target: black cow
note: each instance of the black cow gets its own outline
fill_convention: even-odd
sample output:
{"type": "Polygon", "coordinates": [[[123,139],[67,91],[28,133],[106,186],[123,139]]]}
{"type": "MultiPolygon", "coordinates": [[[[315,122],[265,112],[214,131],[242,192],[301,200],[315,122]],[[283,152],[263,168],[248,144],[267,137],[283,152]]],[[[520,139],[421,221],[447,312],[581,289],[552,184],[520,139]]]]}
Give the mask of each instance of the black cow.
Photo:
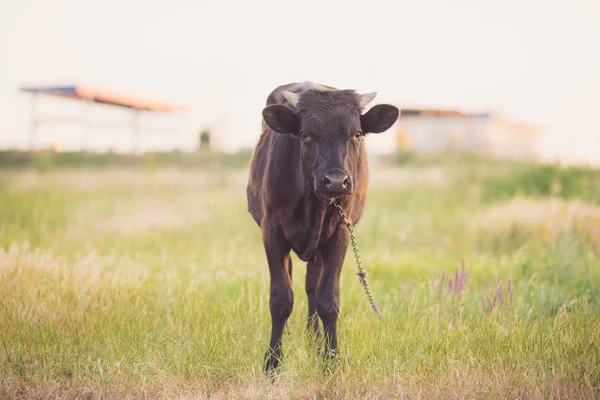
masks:
{"type": "Polygon", "coordinates": [[[265,371],[270,372],[278,367],[282,356],[282,333],[293,306],[291,249],[303,260],[307,262],[306,291],[308,298],[308,327],[319,337],[318,314],[324,326],[326,355],[335,355],[337,350],[337,336],[336,327],[340,306],[340,275],[349,240],[349,232],[330,203],[330,199],[336,199],[353,224],[357,223],[363,213],[368,182],[368,164],[364,141],[367,134],[384,132],[394,124],[400,111],[392,105],[383,104],[375,106],[362,115],[363,108],[373,100],[377,93],[359,94],[352,90],[341,90],[308,82],[281,85],[271,93],[263,110],[262,134],[252,156],[247,193],[249,211],[260,227],[270,272],[270,309],[272,321],[271,339],[265,358],[265,371]]]}

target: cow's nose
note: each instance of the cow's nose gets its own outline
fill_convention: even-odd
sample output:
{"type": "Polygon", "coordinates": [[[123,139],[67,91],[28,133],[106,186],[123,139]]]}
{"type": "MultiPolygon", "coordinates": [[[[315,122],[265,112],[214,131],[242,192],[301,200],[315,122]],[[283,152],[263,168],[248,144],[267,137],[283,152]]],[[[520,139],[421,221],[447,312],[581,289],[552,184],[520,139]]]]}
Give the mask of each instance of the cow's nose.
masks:
{"type": "Polygon", "coordinates": [[[323,176],[323,183],[325,188],[328,193],[335,194],[343,194],[347,192],[350,182],[349,176],[347,174],[337,173],[328,173],[323,176]]]}

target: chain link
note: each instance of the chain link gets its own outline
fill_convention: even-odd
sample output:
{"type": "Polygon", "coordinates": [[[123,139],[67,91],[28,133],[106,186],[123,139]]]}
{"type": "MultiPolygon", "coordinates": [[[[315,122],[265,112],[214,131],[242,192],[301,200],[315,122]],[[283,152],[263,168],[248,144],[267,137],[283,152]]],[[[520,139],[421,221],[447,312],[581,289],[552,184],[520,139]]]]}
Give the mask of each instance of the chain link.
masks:
{"type": "Polygon", "coordinates": [[[348,228],[350,232],[351,245],[352,245],[354,256],[358,270],[357,274],[372,307],[376,314],[381,318],[382,318],[381,312],[375,300],[370,288],[367,278],[367,271],[363,268],[361,259],[359,254],[358,247],[352,224],[348,219],[341,207],[335,199],[331,199],[331,203],[338,212],[341,218],[348,228]]]}

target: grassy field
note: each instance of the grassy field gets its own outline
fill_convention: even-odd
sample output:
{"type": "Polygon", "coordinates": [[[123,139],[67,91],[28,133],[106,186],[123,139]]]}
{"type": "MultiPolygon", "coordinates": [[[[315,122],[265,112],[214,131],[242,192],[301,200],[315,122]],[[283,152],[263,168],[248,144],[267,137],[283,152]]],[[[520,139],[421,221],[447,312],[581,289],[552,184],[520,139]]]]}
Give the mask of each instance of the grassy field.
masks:
{"type": "Polygon", "coordinates": [[[245,170],[204,170],[157,168],[0,170],[0,398],[368,398],[600,398],[600,174],[594,170],[528,166],[480,161],[451,160],[443,163],[406,161],[401,167],[373,168],[367,211],[357,229],[357,238],[374,293],[385,316],[381,322],[373,315],[358,280],[350,252],[343,269],[339,365],[327,374],[305,333],[307,303],[304,291],[305,268],[294,255],[294,309],[284,341],[285,363],[273,384],[262,375],[262,360],[269,336],[268,271],[258,229],[245,208],[245,170]]]}

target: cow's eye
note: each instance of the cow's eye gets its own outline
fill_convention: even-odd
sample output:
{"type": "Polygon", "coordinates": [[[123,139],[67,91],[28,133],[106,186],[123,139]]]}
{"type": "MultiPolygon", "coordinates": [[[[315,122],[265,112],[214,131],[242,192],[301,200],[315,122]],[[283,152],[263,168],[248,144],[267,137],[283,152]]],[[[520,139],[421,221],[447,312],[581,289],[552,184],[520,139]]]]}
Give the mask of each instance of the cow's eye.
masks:
{"type": "Polygon", "coordinates": [[[360,139],[361,136],[363,136],[363,132],[361,131],[357,131],[354,136],[356,140],[357,139],[360,139]]]}
{"type": "Polygon", "coordinates": [[[302,140],[306,141],[306,140],[310,139],[310,136],[305,132],[301,132],[300,135],[302,140]]]}

